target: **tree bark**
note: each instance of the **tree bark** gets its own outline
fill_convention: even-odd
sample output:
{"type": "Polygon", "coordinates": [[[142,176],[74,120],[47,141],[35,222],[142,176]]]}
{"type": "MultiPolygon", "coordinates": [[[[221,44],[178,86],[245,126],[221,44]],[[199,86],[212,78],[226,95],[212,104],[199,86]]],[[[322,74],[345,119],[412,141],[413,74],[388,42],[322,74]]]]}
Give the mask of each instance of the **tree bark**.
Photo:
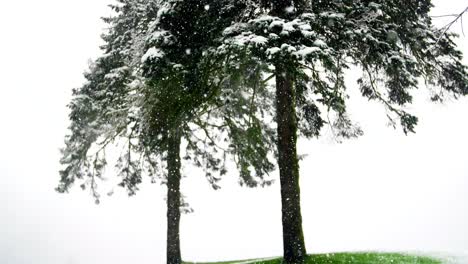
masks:
{"type": "Polygon", "coordinates": [[[168,174],[167,185],[168,189],[167,198],[167,264],[181,264],[182,262],[181,258],[179,226],[181,213],[180,212],[180,200],[181,202],[180,187],[181,175],[180,171],[181,167],[180,152],[181,136],[178,128],[171,132],[168,143],[167,164],[168,174]]]}
{"type": "Polygon", "coordinates": [[[302,220],[300,204],[299,169],[296,146],[297,138],[297,120],[295,109],[295,92],[293,84],[293,77],[281,63],[276,63],[276,111],[277,133],[277,147],[279,155],[278,161],[280,176],[282,212],[284,261],[288,264],[299,264],[304,263],[306,252],[302,226],[302,220]]]}

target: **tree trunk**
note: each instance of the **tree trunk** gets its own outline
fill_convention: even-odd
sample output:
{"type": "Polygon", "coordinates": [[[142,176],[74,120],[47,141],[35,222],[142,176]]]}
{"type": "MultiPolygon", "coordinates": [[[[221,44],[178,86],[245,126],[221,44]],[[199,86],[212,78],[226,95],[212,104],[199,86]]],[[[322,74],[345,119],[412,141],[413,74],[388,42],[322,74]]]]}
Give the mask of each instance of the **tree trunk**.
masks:
{"type": "Polygon", "coordinates": [[[295,93],[293,85],[293,78],[284,65],[276,63],[276,102],[277,142],[277,146],[279,155],[278,161],[280,176],[282,211],[283,239],[284,259],[285,263],[292,264],[299,264],[304,263],[306,253],[302,225],[302,219],[300,205],[299,166],[296,147],[297,135],[297,119],[295,111],[295,93]]]}
{"type": "Polygon", "coordinates": [[[180,185],[181,175],[180,171],[181,167],[180,152],[181,135],[179,129],[175,129],[170,135],[168,145],[167,164],[168,174],[167,185],[168,189],[167,200],[167,264],[181,264],[182,262],[181,258],[179,230],[180,216],[180,202],[181,198],[180,191],[180,185]]]}

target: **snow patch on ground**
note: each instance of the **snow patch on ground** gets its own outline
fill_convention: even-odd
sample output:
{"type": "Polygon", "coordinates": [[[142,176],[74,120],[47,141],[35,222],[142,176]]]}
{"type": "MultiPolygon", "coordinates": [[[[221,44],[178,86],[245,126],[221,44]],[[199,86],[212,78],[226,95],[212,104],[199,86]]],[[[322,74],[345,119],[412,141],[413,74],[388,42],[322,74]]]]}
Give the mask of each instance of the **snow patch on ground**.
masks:
{"type": "Polygon", "coordinates": [[[269,258],[264,258],[260,259],[250,260],[245,261],[236,263],[237,264],[246,264],[255,263],[263,261],[267,261],[277,259],[277,257],[271,257],[269,258]]]}
{"type": "Polygon", "coordinates": [[[467,264],[468,262],[468,252],[456,252],[458,253],[452,252],[427,252],[411,251],[409,252],[405,252],[410,255],[420,256],[424,256],[437,259],[441,261],[442,261],[443,264],[467,264]]]}
{"type": "Polygon", "coordinates": [[[431,254],[430,256],[440,259],[445,264],[467,264],[468,262],[468,254],[447,254],[437,253],[435,254],[431,254]]]}

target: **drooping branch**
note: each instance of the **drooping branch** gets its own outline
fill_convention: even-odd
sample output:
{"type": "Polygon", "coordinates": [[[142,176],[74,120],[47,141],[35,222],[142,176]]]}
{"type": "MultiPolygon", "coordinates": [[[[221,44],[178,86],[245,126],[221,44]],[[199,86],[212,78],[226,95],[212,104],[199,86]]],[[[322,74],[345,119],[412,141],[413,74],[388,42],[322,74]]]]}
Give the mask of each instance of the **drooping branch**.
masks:
{"type": "Polygon", "coordinates": [[[464,34],[463,20],[463,16],[468,12],[468,5],[461,13],[457,14],[444,15],[440,16],[434,16],[437,17],[454,17],[454,19],[441,28],[442,32],[439,37],[435,44],[436,45],[438,44],[441,39],[448,31],[453,25],[459,21],[461,22],[462,33],[464,34]]]}

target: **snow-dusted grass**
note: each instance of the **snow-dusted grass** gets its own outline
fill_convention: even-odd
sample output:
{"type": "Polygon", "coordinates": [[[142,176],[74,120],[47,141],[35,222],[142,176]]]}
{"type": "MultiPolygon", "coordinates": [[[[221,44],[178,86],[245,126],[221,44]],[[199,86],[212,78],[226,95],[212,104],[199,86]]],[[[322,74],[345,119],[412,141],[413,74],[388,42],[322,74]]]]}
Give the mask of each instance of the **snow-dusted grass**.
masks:
{"type": "MultiPolygon", "coordinates": [[[[365,252],[361,253],[345,253],[323,254],[309,255],[305,264],[378,264],[445,264],[442,260],[424,256],[419,256],[397,253],[386,253],[365,252]]],[[[186,264],[282,264],[282,258],[269,258],[267,259],[247,260],[210,263],[196,263],[186,262],[186,264]]]]}

